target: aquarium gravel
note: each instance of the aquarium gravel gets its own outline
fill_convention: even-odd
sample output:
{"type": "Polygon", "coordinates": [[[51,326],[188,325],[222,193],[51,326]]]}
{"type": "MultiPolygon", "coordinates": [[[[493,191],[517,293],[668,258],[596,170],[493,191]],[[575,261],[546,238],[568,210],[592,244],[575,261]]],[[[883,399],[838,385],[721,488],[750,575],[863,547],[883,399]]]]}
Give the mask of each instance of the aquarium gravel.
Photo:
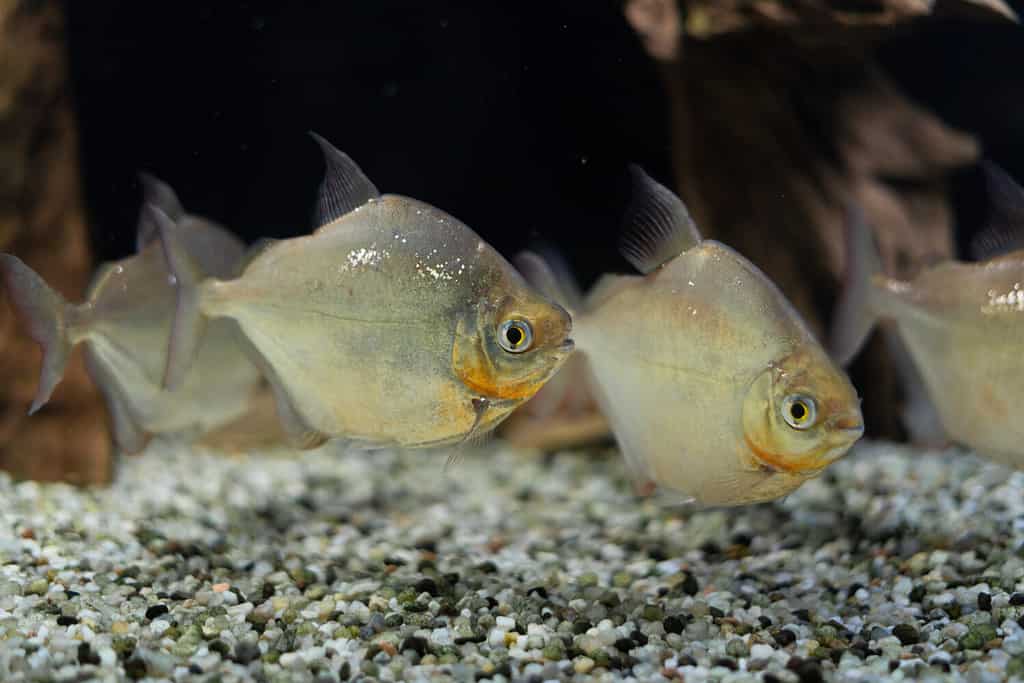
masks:
{"type": "Polygon", "coordinates": [[[497,442],[445,469],[443,453],[344,452],[330,447],[300,457],[268,454],[229,458],[163,444],[122,462],[112,488],[92,490],[0,479],[0,681],[169,679],[206,681],[473,680],[799,681],[921,678],[980,682],[1024,675],[1024,476],[955,451],[923,454],[888,445],[866,445],[782,502],[734,510],[697,511],[633,494],[620,459],[609,453],[568,453],[547,457],[515,452],[497,442]]]}

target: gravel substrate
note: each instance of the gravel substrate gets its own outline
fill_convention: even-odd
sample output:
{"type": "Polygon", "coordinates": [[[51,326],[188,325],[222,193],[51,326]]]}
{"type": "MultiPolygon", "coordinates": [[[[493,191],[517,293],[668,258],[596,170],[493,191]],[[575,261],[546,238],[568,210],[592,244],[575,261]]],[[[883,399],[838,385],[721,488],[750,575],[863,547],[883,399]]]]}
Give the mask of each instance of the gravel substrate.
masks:
{"type": "Polygon", "coordinates": [[[92,491],[0,480],[0,677],[2,681],[163,679],[208,681],[481,680],[793,681],[910,679],[993,681],[1024,672],[1024,476],[954,451],[927,456],[886,445],[865,446],[783,502],[731,511],[694,511],[634,497],[619,458],[572,453],[544,459],[510,451],[498,443],[443,470],[443,453],[337,453],[327,449],[296,458],[273,454],[230,459],[164,445],[123,463],[113,488],[92,491]]]}

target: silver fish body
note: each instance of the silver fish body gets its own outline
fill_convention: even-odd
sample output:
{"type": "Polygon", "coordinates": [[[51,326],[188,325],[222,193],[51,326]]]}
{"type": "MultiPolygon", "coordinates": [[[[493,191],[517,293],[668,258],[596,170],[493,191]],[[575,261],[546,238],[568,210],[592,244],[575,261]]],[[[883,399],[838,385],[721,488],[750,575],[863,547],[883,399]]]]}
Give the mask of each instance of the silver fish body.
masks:
{"type": "Polygon", "coordinates": [[[701,239],[679,198],[635,168],[636,189],[634,205],[628,213],[635,232],[623,250],[644,276],[604,276],[575,316],[575,339],[589,366],[595,393],[625,457],[643,481],[704,505],[736,505],[765,501],[785,495],[843,455],[864,431],[857,396],[844,373],[835,366],[783,295],[755,266],[724,244],[701,239]]]}
{"type": "MultiPolygon", "coordinates": [[[[891,320],[914,363],[948,437],[998,462],[1024,468],[1024,425],[1016,410],[1024,401],[1024,356],[1024,249],[1015,249],[1014,239],[993,251],[1011,250],[978,263],[947,262],[925,270],[909,283],[883,276],[869,225],[859,211],[851,210],[848,227],[848,283],[837,312],[832,342],[834,355],[843,363],[852,359],[877,320],[891,320]]],[[[1004,236],[1024,229],[1024,192],[1000,170],[989,168],[990,185],[996,185],[996,196],[1015,202],[1010,209],[996,205],[994,213],[1014,213],[1013,206],[1019,206],[1017,225],[992,225],[991,233],[1004,236]]]]}
{"type": "MultiPolygon", "coordinates": [[[[297,446],[312,447],[332,437],[370,445],[431,446],[456,442],[496,426],[514,407],[534,394],[571,352],[569,315],[533,292],[507,262],[463,223],[426,203],[395,195],[380,196],[347,157],[327,146],[328,163],[342,163],[346,188],[353,182],[365,189],[356,197],[326,193],[325,224],[312,235],[276,242],[256,256],[237,280],[194,282],[195,319],[230,319],[237,322],[274,389],[281,419],[297,446]],[[530,327],[530,345],[513,354],[498,345],[500,328],[511,320],[530,327]]],[[[183,323],[180,346],[188,349],[194,336],[183,323]]],[[[187,274],[180,280],[189,285],[188,265],[181,262],[175,272],[187,274]]],[[[167,239],[173,264],[173,239],[167,239]]]]}

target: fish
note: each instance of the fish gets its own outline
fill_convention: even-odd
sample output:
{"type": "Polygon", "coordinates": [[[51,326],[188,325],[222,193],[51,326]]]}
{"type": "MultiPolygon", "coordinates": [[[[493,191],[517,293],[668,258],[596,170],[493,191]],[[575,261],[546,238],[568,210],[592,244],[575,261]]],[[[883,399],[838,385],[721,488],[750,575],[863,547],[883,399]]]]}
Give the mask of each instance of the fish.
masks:
{"type": "Polygon", "coordinates": [[[174,388],[189,365],[207,322],[226,318],[236,322],[274,393],[278,417],[293,446],[307,450],[332,439],[367,448],[393,447],[418,448],[466,443],[492,431],[512,410],[535,394],[573,352],[572,323],[566,311],[531,288],[513,266],[463,222],[424,202],[398,195],[381,194],[354,161],[317,134],[312,134],[324,154],[326,169],[315,212],[318,227],[312,234],[273,242],[256,255],[236,279],[203,278],[177,240],[179,230],[169,216],[160,215],[160,236],[178,288],[178,304],[165,378],[166,387],[174,388]]]}
{"type": "MultiPolygon", "coordinates": [[[[721,507],[756,503],[784,497],[844,455],[864,433],[859,399],[847,376],[831,359],[778,288],[748,260],[723,243],[702,239],[682,200],[635,165],[630,167],[634,190],[625,214],[625,229],[619,250],[641,275],[604,274],[579,308],[570,307],[578,351],[585,359],[594,393],[641,491],[656,489],[663,498],[698,506],[721,507]]],[[[541,259],[527,255],[515,261],[530,282],[556,297],[558,282],[541,259]]]]}
{"type": "Polygon", "coordinates": [[[1019,468],[1024,467],[1024,427],[1015,409],[1024,402],[1024,360],[1021,355],[1024,330],[1024,189],[998,166],[986,161],[982,166],[991,198],[990,220],[972,244],[973,262],[950,260],[925,269],[909,282],[884,276],[871,228],[860,208],[854,205],[848,209],[846,232],[847,268],[831,334],[831,354],[844,366],[854,358],[875,326],[882,320],[893,325],[920,377],[926,394],[937,409],[943,432],[949,439],[995,461],[1019,468]]]}
{"type": "MultiPolygon", "coordinates": [[[[73,347],[83,343],[87,370],[98,386],[109,409],[114,442],[121,451],[130,454],[141,452],[154,435],[179,435],[190,439],[240,415],[261,378],[258,369],[244,354],[236,341],[237,331],[231,320],[212,325],[197,355],[196,362],[175,393],[162,387],[176,296],[153,220],[145,209],[140,213],[135,255],[98,267],[80,304],[69,303],[15,255],[0,253],[0,272],[14,307],[43,352],[40,380],[28,414],[33,414],[45,405],[61,379],[73,347]]],[[[229,276],[245,256],[245,245],[226,229],[206,219],[186,213],[170,186],[151,175],[142,174],[145,201],[160,204],[166,214],[177,217],[182,243],[205,272],[229,276]]]]}

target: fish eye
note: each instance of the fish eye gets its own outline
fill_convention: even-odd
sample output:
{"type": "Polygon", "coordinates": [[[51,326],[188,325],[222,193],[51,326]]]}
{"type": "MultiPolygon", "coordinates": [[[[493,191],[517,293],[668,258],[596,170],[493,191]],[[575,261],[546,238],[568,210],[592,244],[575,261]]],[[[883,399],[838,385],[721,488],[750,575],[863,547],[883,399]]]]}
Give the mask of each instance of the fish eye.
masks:
{"type": "Polygon", "coordinates": [[[795,429],[802,430],[808,429],[815,423],[816,415],[816,404],[813,398],[803,395],[792,395],[786,397],[783,403],[782,411],[783,417],[789,426],[795,429]]]}
{"type": "Polygon", "coordinates": [[[532,329],[530,325],[526,320],[514,319],[502,323],[499,330],[498,341],[499,345],[506,351],[512,353],[521,353],[526,351],[531,347],[533,339],[532,329]]]}

